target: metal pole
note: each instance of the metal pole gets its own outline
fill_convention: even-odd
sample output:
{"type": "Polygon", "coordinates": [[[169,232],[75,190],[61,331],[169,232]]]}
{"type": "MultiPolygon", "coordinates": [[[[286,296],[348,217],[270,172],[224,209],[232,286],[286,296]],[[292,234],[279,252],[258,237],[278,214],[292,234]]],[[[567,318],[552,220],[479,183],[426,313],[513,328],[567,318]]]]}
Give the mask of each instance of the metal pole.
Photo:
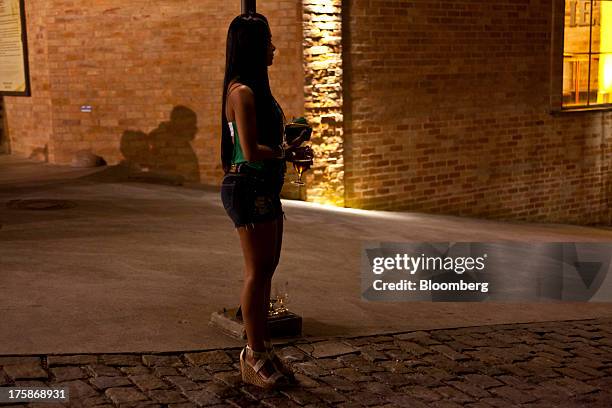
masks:
{"type": "Polygon", "coordinates": [[[242,14],[245,14],[251,12],[255,13],[256,11],[256,0],[242,0],[242,14]]]}

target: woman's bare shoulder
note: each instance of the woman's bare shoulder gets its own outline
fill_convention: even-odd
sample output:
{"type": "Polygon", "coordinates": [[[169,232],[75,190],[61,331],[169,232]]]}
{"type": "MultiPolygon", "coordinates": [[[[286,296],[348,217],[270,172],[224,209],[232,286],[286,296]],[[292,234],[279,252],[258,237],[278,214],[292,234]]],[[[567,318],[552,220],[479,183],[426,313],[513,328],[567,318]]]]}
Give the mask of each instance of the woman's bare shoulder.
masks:
{"type": "Polygon", "coordinates": [[[236,111],[245,112],[252,112],[255,104],[255,97],[251,88],[247,85],[233,79],[228,85],[227,109],[226,112],[228,122],[236,121],[236,111]]]}
{"type": "Polygon", "coordinates": [[[229,99],[234,103],[248,103],[254,101],[254,93],[248,85],[240,83],[239,85],[234,86],[230,85],[230,94],[229,99]]]}
{"type": "Polygon", "coordinates": [[[251,87],[241,82],[234,80],[232,80],[228,85],[228,91],[231,92],[240,91],[242,92],[249,91],[253,94],[251,87]]]}

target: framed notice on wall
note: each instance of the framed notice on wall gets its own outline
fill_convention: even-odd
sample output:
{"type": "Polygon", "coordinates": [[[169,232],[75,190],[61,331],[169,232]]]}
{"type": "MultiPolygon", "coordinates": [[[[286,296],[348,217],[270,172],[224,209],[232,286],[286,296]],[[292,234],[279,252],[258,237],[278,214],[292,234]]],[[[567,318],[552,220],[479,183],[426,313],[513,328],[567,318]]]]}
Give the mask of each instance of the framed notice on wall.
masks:
{"type": "Polygon", "coordinates": [[[0,95],[23,96],[30,96],[30,87],[28,63],[27,44],[24,0],[0,0],[0,95]]]}

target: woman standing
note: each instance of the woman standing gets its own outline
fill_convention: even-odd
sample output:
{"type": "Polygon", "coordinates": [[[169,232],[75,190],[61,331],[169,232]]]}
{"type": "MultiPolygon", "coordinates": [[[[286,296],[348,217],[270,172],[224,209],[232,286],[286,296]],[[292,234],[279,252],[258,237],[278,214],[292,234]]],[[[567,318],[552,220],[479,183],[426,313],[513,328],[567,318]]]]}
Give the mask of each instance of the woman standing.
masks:
{"type": "Polygon", "coordinates": [[[241,297],[241,307],[248,343],[240,355],[241,370],[243,381],[267,388],[285,384],[293,379],[293,374],[275,353],[270,340],[267,321],[272,276],[278,264],[281,250],[284,213],[281,206],[280,195],[286,169],[285,161],[304,140],[302,136],[290,145],[284,143],[284,113],[271,93],[268,75],[268,66],[272,65],[275,47],[272,43],[272,36],[266,17],[257,13],[238,15],[230,24],[227,37],[225,75],[223,93],[221,159],[225,174],[221,188],[221,197],[225,209],[232,220],[239,235],[245,263],[245,277],[241,297]]]}

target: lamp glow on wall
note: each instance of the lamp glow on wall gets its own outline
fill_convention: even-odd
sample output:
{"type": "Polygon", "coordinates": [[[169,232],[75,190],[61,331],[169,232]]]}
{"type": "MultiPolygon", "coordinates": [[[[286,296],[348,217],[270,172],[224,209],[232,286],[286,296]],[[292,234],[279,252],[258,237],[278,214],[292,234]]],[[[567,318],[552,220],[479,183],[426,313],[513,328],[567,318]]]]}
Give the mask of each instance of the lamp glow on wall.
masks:
{"type": "Polygon", "coordinates": [[[303,38],[305,81],[305,115],[308,121],[313,124],[312,148],[315,154],[314,166],[307,176],[306,201],[344,207],[344,163],[343,104],[342,77],[343,73],[342,62],[342,0],[309,0],[303,2],[303,38]]]}
{"type": "MultiPolygon", "coordinates": [[[[608,54],[600,54],[598,81],[598,90],[597,103],[612,103],[610,99],[610,95],[612,92],[612,55],[608,54]]],[[[600,1],[600,52],[608,52],[612,51],[612,2],[606,1],[600,1]]]]}

